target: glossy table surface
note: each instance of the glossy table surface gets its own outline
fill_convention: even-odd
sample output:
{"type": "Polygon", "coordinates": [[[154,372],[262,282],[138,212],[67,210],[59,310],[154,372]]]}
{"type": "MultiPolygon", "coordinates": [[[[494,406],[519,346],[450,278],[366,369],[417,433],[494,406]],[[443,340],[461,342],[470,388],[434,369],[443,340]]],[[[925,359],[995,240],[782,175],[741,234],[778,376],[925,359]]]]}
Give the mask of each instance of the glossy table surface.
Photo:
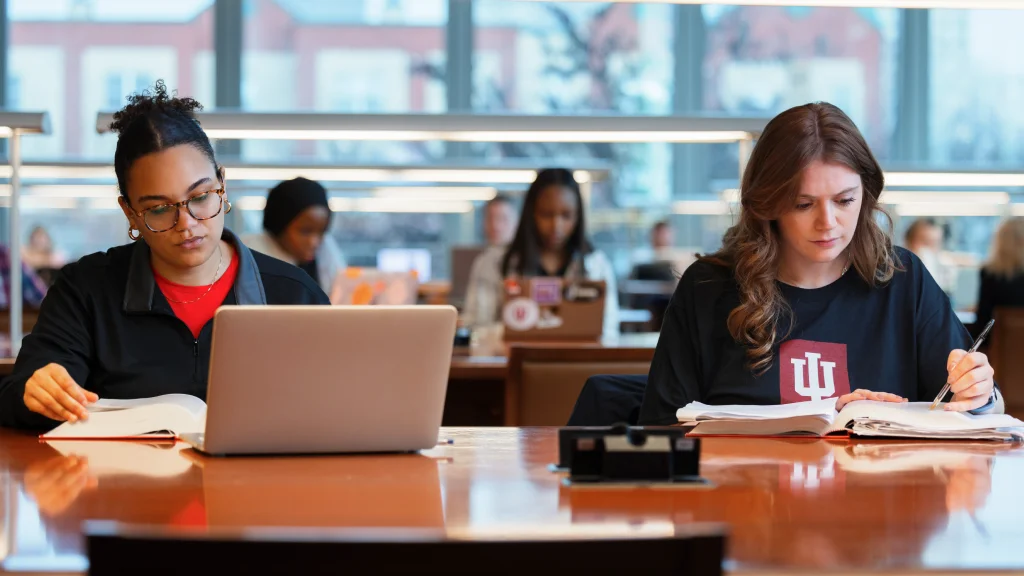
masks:
{"type": "Polygon", "coordinates": [[[84,520],[106,520],[204,531],[248,527],[301,527],[432,528],[454,537],[485,538],[501,536],[566,537],[605,535],[670,534],[691,523],[723,523],[729,530],[727,570],[785,573],[795,570],[890,573],[915,570],[1024,569],[1024,449],[1010,444],[871,442],[716,438],[703,440],[702,474],[711,484],[706,487],[652,488],[569,488],[547,466],[557,458],[556,428],[447,428],[441,437],[453,441],[417,455],[398,455],[215,459],[202,457],[181,444],[157,446],[123,442],[70,442],[48,445],[21,433],[0,430],[0,567],[10,571],[81,571],[87,568],[81,529],[84,520]]]}

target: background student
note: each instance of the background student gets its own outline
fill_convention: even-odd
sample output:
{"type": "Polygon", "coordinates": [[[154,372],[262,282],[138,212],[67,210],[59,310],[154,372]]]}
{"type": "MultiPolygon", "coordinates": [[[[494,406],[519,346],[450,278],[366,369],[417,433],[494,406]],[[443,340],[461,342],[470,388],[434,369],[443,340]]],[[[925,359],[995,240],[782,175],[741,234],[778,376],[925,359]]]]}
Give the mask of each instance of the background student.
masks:
{"type": "Polygon", "coordinates": [[[87,417],[86,406],[100,398],[138,398],[184,392],[205,399],[214,313],[220,305],[327,304],[327,297],[306,274],[287,264],[249,250],[224,225],[224,214],[232,209],[226,194],[224,169],[217,163],[211,143],[192,112],[201,106],[194,99],[170,97],[160,81],[152,93],[130,96],[128,105],[116,114],[111,127],[118,135],[114,166],[131,244],[88,256],[64,268],[44,301],[34,330],[25,339],[12,374],[0,384],[0,425],[43,429],[87,417]]]}
{"type": "Polygon", "coordinates": [[[992,317],[996,308],[1003,307],[1024,307],[1024,218],[1017,217],[1009,219],[1002,223],[995,234],[989,259],[980,271],[980,285],[976,320],[973,326],[979,333],[992,317]]]}
{"type": "Polygon", "coordinates": [[[346,267],[345,259],[337,244],[328,232],[330,223],[331,213],[325,188],[317,182],[299,177],[294,179],[282,182],[269,191],[263,214],[263,234],[245,236],[244,241],[251,249],[297,266],[308,273],[325,292],[329,292],[338,272],[346,267]]]}
{"type": "Polygon", "coordinates": [[[606,294],[603,330],[605,336],[618,334],[618,299],[615,275],[607,256],[594,248],[587,237],[580,189],[570,170],[554,168],[541,170],[527,192],[516,233],[507,251],[488,250],[479,256],[472,266],[462,321],[464,326],[477,327],[500,322],[500,309],[504,300],[504,281],[506,277],[554,276],[568,279],[583,278],[606,282],[606,294]]]}
{"type": "Polygon", "coordinates": [[[510,197],[504,194],[499,194],[485,204],[483,212],[484,216],[483,231],[488,247],[496,247],[504,250],[512,240],[517,228],[519,215],[510,197]]]}

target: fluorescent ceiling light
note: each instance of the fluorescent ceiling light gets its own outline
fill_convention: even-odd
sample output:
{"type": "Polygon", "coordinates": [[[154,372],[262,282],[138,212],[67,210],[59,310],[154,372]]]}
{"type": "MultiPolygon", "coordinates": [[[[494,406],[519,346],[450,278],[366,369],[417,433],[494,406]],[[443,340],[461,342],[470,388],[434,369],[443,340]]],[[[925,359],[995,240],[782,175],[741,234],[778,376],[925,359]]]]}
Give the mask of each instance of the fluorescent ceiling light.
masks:
{"type": "Polygon", "coordinates": [[[457,183],[499,183],[530,184],[536,177],[536,170],[424,168],[314,168],[292,167],[229,167],[225,169],[226,179],[238,181],[282,181],[301,176],[313,180],[324,182],[434,182],[457,183]]]}
{"type": "MultiPolygon", "coordinates": [[[[19,198],[19,207],[24,210],[52,210],[75,209],[78,207],[76,198],[34,197],[28,196],[19,198]]],[[[8,194],[7,196],[0,197],[0,206],[8,208],[11,204],[11,198],[8,194]]]]}
{"type": "Polygon", "coordinates": [[[18,130],[23,134],[48,134],[50,130],[48,114],[45,112],[0,112],[0,138],[8,138],[13,136],[14,130],[18,130]]]}
{"type": "Polygon", "coordinates": [[[270,130],[248,129],[207,129],[206,134],[213,139],[298,140],[389,141],[507,142],[528,143],[536,142],[555,143],[729,143],[750,139],[750,133],[735,131],[610,131],[482,131],[460,132],[456,131],[326,130],[270,130]]]}
{"type": "MultiPolygon", "coordinates": [[[[506,142],[646,143],[651,142],[681,143],[702,142],[714,143],[746,141],[762,132],[769,119],[720,116],[663,116],[583,115],[549,116],[470,114],[382,114],[210,112],[196,115],[210,138],[235,139],[405,141],[506,142]]],[[[109,131],[111,113],[102,113],[97,116],[97,131],[109,131]]]]}
{"type": "MultiPolygon", "coordinates": [[[[470,184],[482,185],[495,184],[531,184],[537,176],[537,170],[530,168],[475,167],[371,166],[326,167],[308,166],[235,166],[227,165],[226,176],[228,181],[256,181],[277,182],[301,176],[323,182],[400,182],[470,184]]],[[[114,182],[115,174],[112,165],[101,163],[91,164],[34,164],[22,165],[20,173],[22,180],[59,181],[64,180],[94,180],[114,182]]],[[[604,179],[607,173],[607,169],[577,169],[573,174],[578,183],[592,182],[604,179]]],[[[0,179],[9,179],[11,175],[11,165],[0,165],[0,179]]],[[[116,185],[110,188],[116,193],[116,185]]]]}
{"type": "Polygon", "coordinates": [[[374,196],[380,198],[403,199],[422,201],[450,201],[454,200],[467,201],[489,201],[496,197],[498,191],[492,187],[383,187],[374,189],[374,196]]]}
{"type": "Polygon", "coordinates": [[[880,203],[895,205],[926,203],[958,203],[1000,205],[1009,204],[1011,195],[1004,191],[972,191],[954,192],[932,191],[896,191],[884,190],[880,198],[880,203]]]}
{"type": "Polygon", "coordinates": [[[731,210],[729,204],[725,202],[717,200],[687,200],[683,201],[678,201],[673,204],[673,213],[687,215],[731,215],[731,210]]]}
{"type": "MultiPolygon", "coordinates": [[[[949,9],[998,9],[1011,10],[1024,8],[1020,0],[617,0],[624,3],[675,4],[740,5],[753,6],[783,6],[828,7],[885,8],[949,9]]],[[[540,0],[519,0],[523,1],[542,1],[540,0]]],[[[566,0],[570,1],[589,1],[587,0],[566,0]]]]}
{"type": "Polygon", "coordinates": [[[1010,208],[1010,214],[1013,216],[1024,216],[1024,203],[1019,203],[1017,204],[1012,204],[1010,208]]]}
{"type": "Polygon", "coordinates": [[[1024,187],[1024,173],[962,172],[886,172],[885,177],[885,183],[887,187],[913,187],[917,186],[926,187],[1024,187]]]}
{"type": "Polygon", "coordinates": [[[901,204],[894,207],[898,215],[919,217],[930,216],[946,216],[950,217],[963,216],[1003,216],[1006,212],[1006,206],[993,204],[980,204],[960,202],[945,203],[941,202],[933,202],[929,203],[917,203],[901,204]]]}
{"type": "Polygon", "coordinates": [[[328,200],[331,211],[342,212],[408,213],[465,213],[473,210],[472,202],[465,201],[413,201],[405,199],[377,198],[332,198],[328,200]]]}
{"type": "MultiPolygon", "coordinates": [[[[392,213],[462,213],[471,211],[473,207],[472,203],[467,201],[417,201],[401,198],[375,198],[332,198],[328,200],[331,210],[337,212],[369,212],[392,213]]],[[[267,198],[259,196],[242,196],[233,201],[234,207],[244,210],[260,211],[264,209],[267,198]]]]}

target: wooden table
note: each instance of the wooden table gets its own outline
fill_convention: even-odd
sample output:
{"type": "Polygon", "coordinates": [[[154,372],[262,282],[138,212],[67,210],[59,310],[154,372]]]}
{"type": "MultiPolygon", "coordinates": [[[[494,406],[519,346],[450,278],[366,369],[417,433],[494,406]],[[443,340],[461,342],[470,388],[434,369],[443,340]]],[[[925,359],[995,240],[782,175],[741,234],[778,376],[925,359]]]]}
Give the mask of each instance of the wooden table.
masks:
{"type": "Polygon", "coordinates": [[[42,569],[75,573],[85,570],[81,522],[97,519],[204,531],[248,527],[342,527],[435,528],[457,537],[649,534],[669,535],[702,523],[725,523],[729,528],[726,568],[732,572],[790,573],[795,570],[891,573],[928,569],[938,571],[1004,569],[1024,570],[1024,501],[1020,486],[1024,471],[1024,450],[1007,444],[871,442],[827,442],[818,440],[704,439],[701,470],[711,487],[663,489],[566,488],[546,466],[556,459],[556,429],[441,429],[454,442],[417,455],[207,459],[181,446],[160,450],[132,443],[65,443],[65,449],[89,454],[88,460],[68,457],[30,436],[0,430],[0,485],[3,489],[0,564],[4,570],[42,569]]]}

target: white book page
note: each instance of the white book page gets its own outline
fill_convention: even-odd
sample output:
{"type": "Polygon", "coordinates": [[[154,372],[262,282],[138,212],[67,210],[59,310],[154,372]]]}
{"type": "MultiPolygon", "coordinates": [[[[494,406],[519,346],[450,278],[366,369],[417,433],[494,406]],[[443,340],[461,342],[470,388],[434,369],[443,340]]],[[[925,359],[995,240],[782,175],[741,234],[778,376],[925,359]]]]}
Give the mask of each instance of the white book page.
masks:
{"type": "Polygon", "coordinates": [[[135,399],[106,399],[102,398],[87,407],[88,412],[93,413],[129,409],[144,406],[163,404],[169,404],[179,406],[184,408],[197,417],[204,415],[206,410],[206,403],[194,396],[186,394],[168,394],[154,397],[135,399]]]}
{"type": "Polygon", "coordinates": [[[824,400],[811,401],[787,404],[760,406],[752,405],[726,405],[714,406],[696,402],[692,402],[685,407],[678,410],[676,415],[679,422],[691,422],[722,419],[733,420],[768,420],[799,417],[804,416],[816,416],[831,422],[835,415],[835,408],[836,398],[824,400]]]}
{"type": "Polygon", "coordinates": [[[166,430],[177,436],[189,433],[203,433],[205,428],[205,409],[198,416],[184,406],[173,404],[154,404],[116,410],[107,410],[90,414],[87,420],[75,422],[66,422],[41,437],[46,438],[114,438],[149,435],[166,430]]]}
{"type": "Polygon", "coordinates": [[[869,422],[884,422],[909,430],[921,432],[952,432],[981,431],[1024,426],[1024,422],[1006,414],[973,415],[959,412],[949,412],[941,409],[929,410],[931,402],[895,403],[863,400],[848,403],[836,418],[833,430],[843,430],[851,421],[858,420],[869,422]]]}

